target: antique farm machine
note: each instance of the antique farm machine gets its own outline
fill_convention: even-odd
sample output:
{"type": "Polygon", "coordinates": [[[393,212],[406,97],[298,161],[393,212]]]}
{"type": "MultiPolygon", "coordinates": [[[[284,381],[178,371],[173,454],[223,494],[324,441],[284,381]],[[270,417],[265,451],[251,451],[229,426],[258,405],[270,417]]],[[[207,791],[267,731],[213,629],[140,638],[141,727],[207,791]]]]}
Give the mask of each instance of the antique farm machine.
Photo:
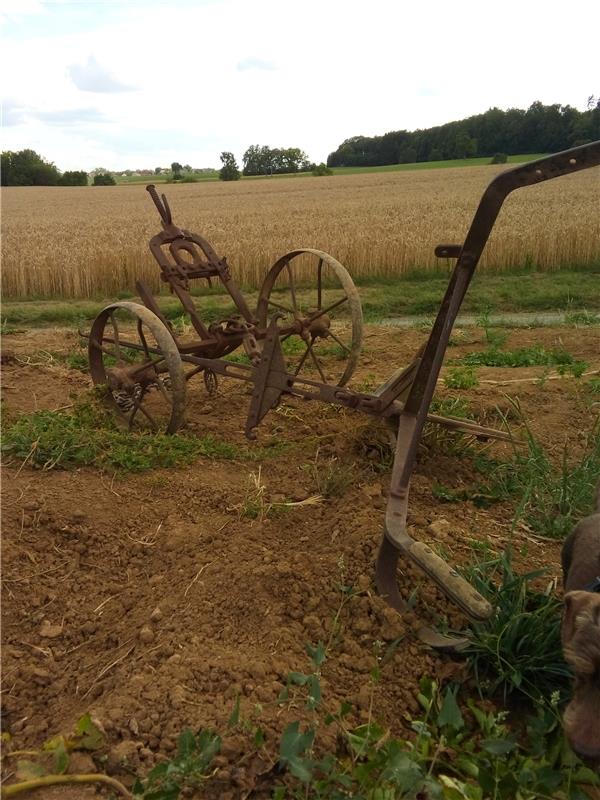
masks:
{"type": "MultiPolygon", "coordinates": [[[[504,433],[463,421],[434,416],[428,412],[456,316],[503,202],[511,191],[600,165],[600,140],[501,172],[485,190],[463,244],[445,244],[435,247],[437,257],[457,260],[429,338],[407,366],[400,368],[372,394],[352,390],[347,384],[358,362],[362,336],[362,314],[359,296],[350,275],[340,263],[325,252],[302,248],[283,255],[269,270],[260,289],[256,309],[251,309],[233,279],[230,267],[202,237],[174,224],[166,196],[159,197],[154,185],[147,188],[162,220],[162,231],[151,239],[150,248],[161,269],[161,278],[177,296],[193,330],[193,337],[181,336],[164,314],[148,286],[139,280],[135,285],[143,304],[119,301],[105,308],[94,321],[89,336],[89,359],[93,383],[106,386],[108,395],[130,427],[141,423],[174,434],[184,422],[187,382],[201,373],[208,393],[217,391],[218,375],[243,381],[252,386],[245,431],[251,439],[264,416],[287,396],[325,401],[389,420],[397,426],[397,440],[383,537],[376,565],[376,585],[389,604],[400,612],[407,608],[397,588],[397,566],[400,553],[415,562],[455,604],[474,620],[484,620],[493,609],[449,564],[424,543],[409,537],[406,526],[410,481],[424,424],[428,420],[485,439],[507,437],[504,433]],[[238,311],[224,319],[203,320],[189,289],[194,279],[220,280],[238,311]],[[336,358],[325,366],[321,356],[334,350],[336,358]],[[231,354],[242,347],[247,358],[231,360],[231,354]]],[[[418,635],[432,646],[453,648],[465,643],[423,627],[418,635]]]]}

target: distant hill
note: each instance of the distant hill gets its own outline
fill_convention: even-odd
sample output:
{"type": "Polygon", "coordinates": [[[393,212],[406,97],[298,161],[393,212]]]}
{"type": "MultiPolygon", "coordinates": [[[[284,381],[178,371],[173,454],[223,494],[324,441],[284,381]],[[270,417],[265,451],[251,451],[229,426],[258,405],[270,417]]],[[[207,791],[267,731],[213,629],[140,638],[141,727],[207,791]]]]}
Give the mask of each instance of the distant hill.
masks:
{"type": "Polygon", "coordinates": [[[484,113],[432,128],[412,131],[400,130],[373,137],[356,136],[346,140],[327,159],[328,167],[363,167],[492,156],[498,153],[515,154],[555,152],[600,139],[600,100],[591,97],[588,102],[588,111],[581,112],[571,106],[551,105],[546,106],[539,102],[533,103],[527,110],[491,108],[484,113]]]}

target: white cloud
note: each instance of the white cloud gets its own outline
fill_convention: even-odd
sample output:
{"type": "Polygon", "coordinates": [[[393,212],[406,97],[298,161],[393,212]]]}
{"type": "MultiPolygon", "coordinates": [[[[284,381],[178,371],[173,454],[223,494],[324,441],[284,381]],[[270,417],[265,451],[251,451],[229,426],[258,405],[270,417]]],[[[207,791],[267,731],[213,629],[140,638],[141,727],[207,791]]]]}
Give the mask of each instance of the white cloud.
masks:
{"type": "Polygon", "coordinates": [[[73,82],[77,88],[83,91],[102,93],[109,93],[133,91],[134,87],[128,85],[118,80],[105,68],[101,66],[93,55],[90,55],[85,64],[72,64],[67,66],[67,71],[73,82]]]}
{"type": "Polygon", "coordinates": [[[4,25],[10,22],[18,21],[21,18],[44,13],[44,7],[42,3],[37,0],[2,0],[0,7],[0,25],[4,25]]]}
{"type": "Polygon", "coordinates": [[[256,70],[271,71],[276,69],[275,63],[259,58],[250,56],[245,58],[244,58],[237,63],[236,67],[238,71],[256,70]]]}
{"type": "Polygon", "coordinates": [[[211,2],[150,2],[29,4],[24,0],[13,7],[30,9],[30,15],[4,27],[0,69],[10,77],[11,104],[5,105],[4,148],[33,147],[63,168],[91,168],[99,162],[112,169],[165,165],[175,160],[197,166],[218,166],[221,150],[232,150],[239,160],[249,144],[302,147],[313,161],[321,161],[346,138],[357,134],[373,135],[392,130],[422,128],[481,112],[490,107],[527,107],[534,101],[568,103],[584,109],[588,95],[595,91],[597,36],[600,8],[593,0],[570,0],[568,17],[578,22],[572,30],[564,24],[564,7],[550,1],[525,3],[506,0],[502,7],[463,0],[425,0],[420,4],[401,3],[396,0],[372,0],[368,5],[351,0],[305,0],[300,6],[290,0],[215,0],[211,2]]]}

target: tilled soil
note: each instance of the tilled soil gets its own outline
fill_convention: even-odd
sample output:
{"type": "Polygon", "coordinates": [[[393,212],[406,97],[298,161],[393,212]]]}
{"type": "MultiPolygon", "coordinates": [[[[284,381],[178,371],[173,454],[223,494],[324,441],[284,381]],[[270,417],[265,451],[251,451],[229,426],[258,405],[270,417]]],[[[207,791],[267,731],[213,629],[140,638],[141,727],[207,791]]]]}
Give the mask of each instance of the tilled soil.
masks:
{"type": "MultiPolygon", "coordinates": [[[[417,568],[402,563],[398,583],[406,599],[416,591],[415,615],[397,616],[376,594],[373,583],[374,563],[382,533],[389,474],[380,464],[385,432],[380,425],[350,411],[293,399],[269,415],[259,430],[258,446],[285,444],[262,461],[200,459],[190,467],[128,475],[104,473],[91,466],[72,471],[32,469],[29,464],[8,460],[3,469],[3,724],[17,748],[30,749],[57,732],[67,732],[87,710],[104,726],[110,745],[105,769],[127,782],[173,752],[182,729],[210,727],[225,734],[212,791],[222,798],[246,796],[276,762],[281,731],[292,720],[307,716],[302,700],[282,706],[276,702],[290,670],[311,671],[305,645],[321,641],[330,645],[321,680],[326,708],[336,710],[344,699],[353,704],[349,724],[375,717],[397,734],[407,735],[406,715],[417,710],[415,694],[421,676],[458,677],[464,673],[461,662],[428,650],[414,637],[414,627],[446,618],[457,628],[465,622],[417,568]],[[251,519],[243,514],[257,485],[263,486],[263,518],[251,519]],[[238,695],[245,724],[227,734],[227,722],[238,695]],[[265,732],[265,745],[258,751],[248,745],[256,725],[265,732]],[[374,685],[369,674],[385,654],[381,680],[374,685]],[[332,496],[316,501],[329,475],[332,496]]],[[[434,482],[457,488],[475,479],[471,459],[449,451],[447,440],[430,433],[422,449],[411,487],[409,522],[414,537],[430,542],[455,563],[473,558],[473,543],[486,543],[495,553],[512,543],[518,568],[547,568],[546,581],[560,578],[560,543],[543,541],[521,526],[511,531],[512,509],[504,504],[479,509],[471,503],[444,503],[431,493],[434,482]]],[[[464,396],[482,424],[500,426],[498,410],[511,412],[508,396],[517,398],[532,430],[552,455],[559,457],[567,440],[573,457],[581,448],[599,407],[583,378],[532,380],[546,373],[542,368],[502,369],[480,368],[478,388],[451,392],[440,382],[439,397],[464,396]]],[[[15,333],[3,339],[3,406],[6,425],[20,414],[69,407],[90,385],[87,375],[64,365],[55,356],[78,347],[74,332],[51,329],[15,333]]],[[[241,383],[222,381],[217,398],[207,398],[201,379],[191,385],[187,429],[247,448],[241,432],[250,398],[241,383]]],[[[409,361],[426,332],[367,327],[365,351],[351,386],[378,385],[396,367],[409,361]]],[[[505,347],[560,346],[599,369],[598,328],[544,328],[513,331],[505,347]]],[[[481,330],[455,331],[448,359],[486,347],[481,330]]],[[[83,788],[73,795],[64,790],[47,791],[45,797],[92,797],[95,790],[83,788]]],[[[508,455],[507,444],[495,444],[487,452],[508,455]]]]}

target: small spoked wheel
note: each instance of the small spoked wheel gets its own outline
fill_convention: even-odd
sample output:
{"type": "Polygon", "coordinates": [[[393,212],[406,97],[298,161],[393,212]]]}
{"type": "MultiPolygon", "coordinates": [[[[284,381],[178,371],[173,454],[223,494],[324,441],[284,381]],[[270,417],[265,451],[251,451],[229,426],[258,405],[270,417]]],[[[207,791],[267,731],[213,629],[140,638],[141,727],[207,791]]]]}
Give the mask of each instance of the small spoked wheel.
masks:
{"type": "Polygon", "coordinates": [[[359,357],[362,341],[362,311],[358,292],[347,270],[333,257],[319,250],[299,249],[290,252],[278,260],[269,271],[260,290],[257,308],[257,316],[260,326],[265,329],[273,313],[280,313],[279,327],[281,344],[290,372],[301,377],[341,386],[347,383],[354,371],[359,357]]]}
{"type": "Polygon", "coordinates": [[[183,422],[186,397],[186,382],[180,355],[170,332],[156,315],[142,305],[128,302],[119,302],[106,307],[95,319],[90,334],[88,353],[92,380],[95,385],[105,385],[115,407],[126,421],[129,429],[143,428],[170,433],[176,432],[183,422]]]}

